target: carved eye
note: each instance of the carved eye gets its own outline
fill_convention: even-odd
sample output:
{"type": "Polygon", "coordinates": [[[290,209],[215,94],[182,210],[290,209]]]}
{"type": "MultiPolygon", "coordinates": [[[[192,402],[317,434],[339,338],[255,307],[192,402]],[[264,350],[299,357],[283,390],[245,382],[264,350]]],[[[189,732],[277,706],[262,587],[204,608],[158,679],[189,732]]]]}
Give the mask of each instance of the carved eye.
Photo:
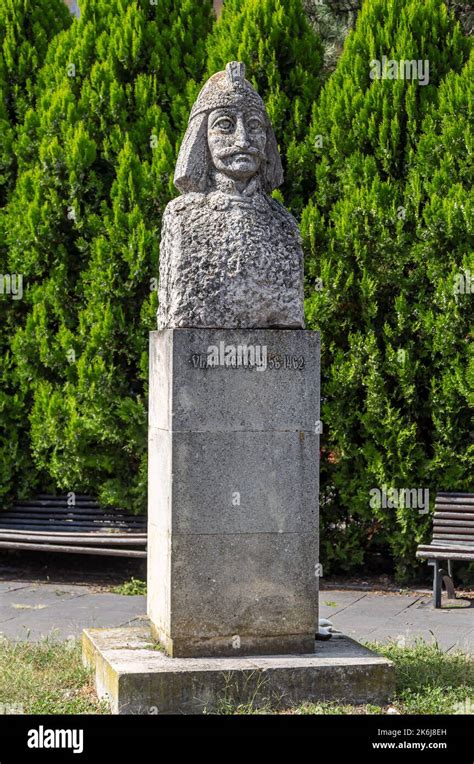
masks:
{"type": "Polygon", "coordinates": [[[262,128],[262,122],[257,117],[253,117],[249,119],[247,124],[249,129],[252,131],[258,130],[258,129],[262,128]]]}
{"type": "Polygon", "coordinates": [[[213,125],[214,128],[218,128],[220,130],[226,131],[230,131],[233,127],[233,123],[231,119],[227,117],[223,117],[221,118],[216,120],[213,125]]]}

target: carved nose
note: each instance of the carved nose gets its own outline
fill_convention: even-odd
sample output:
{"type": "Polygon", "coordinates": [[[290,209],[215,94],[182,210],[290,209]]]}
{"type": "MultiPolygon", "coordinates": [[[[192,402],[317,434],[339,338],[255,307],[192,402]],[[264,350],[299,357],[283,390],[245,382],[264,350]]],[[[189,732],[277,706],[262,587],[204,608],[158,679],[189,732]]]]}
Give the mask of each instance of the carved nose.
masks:
{"type": "Polygon", "coordinates": [[[246,148],[250,145],[247,134],[244,124],[242,120],[238,120],[236,125],[235,134],[235,145],[242,148],[246,148]]]}

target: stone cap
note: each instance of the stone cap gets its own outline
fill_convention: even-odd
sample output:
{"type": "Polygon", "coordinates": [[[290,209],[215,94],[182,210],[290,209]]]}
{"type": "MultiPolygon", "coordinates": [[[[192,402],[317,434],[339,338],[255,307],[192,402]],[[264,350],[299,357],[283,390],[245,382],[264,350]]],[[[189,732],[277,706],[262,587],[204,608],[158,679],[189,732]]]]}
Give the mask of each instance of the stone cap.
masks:
{"type": "Polygon", "coordinates": [[[190,121],[203,112],[209,112],[215,109],[220,108],[245,106],[246,108],[253,107],[267,118],[264,102],[249,81],[245,79],[245,63],[232,61],[226,65],[225,71],[218,72],[210,77],[201,90],[191,111],[190,121]]]}

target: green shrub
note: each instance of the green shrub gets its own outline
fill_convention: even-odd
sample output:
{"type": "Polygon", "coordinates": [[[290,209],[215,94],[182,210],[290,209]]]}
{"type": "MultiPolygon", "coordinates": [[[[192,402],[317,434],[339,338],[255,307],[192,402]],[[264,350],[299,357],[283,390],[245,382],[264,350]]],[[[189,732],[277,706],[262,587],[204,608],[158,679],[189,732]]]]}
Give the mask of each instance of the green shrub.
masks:
{"type": "Polygon", "coordinates": [[[351,570],[364,564],[368,552],[394,557],[400,580],[414,572],[416,544],[428,537],[431,517],[399,502],[398,507],[370,506],[371,489],[429,489],[432,507],[435,491],[469,488],[468,447],[469,441],[467,375],[468,297],[454,294],[453,275],[467,265],[469,248],[467,177],[469,123],[467,109],[469,43],[441,0],[375,0],[363,6],[354,32],[350,34],[337,67],[322,92],[316,106],[305,147],[314,190],[301,218],[306,254],[307,293],[306,310],[309,327],[320,330],[322,338],[322,411],[323,427],[321,475],[322,497],[321,544],[326,574],[335,569],[351,570]],[[376,79],[373,60],[429,60],[429,82],[424,85],[413,79],[376,79]]]}
{"type": "Polygon", "coordinates": [[[9,205],[7,235],[11,269],[25,273],[27,314],[17,328],[12,343],[19,389],[30,399],[31,445],[37,469],[46,471],[59,489],[93,493],[104,503],[144,511],[146,490],[146,400],[148,331],[156,326],[156,284],[161,213],[174,192],[172,179],[176,150],[205,65],[205,41],[214,19],[210,1],[161,0],[156,6],[146,1],[103,0],[81,3],[81,17],[53,42],[38,80],[39,99],[35,110],[27,114],[22,135],[29,133],[34,144],[9,205]]]}

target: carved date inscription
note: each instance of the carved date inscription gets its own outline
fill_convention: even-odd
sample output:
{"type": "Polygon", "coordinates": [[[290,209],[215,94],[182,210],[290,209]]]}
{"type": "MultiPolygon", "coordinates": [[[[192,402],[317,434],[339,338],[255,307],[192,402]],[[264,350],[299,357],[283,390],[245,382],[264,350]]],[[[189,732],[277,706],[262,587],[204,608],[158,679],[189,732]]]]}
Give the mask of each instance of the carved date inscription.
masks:
{"type": "Polygon", "coordinates": [[[292,370],[296,371],[305,369],[305,359],[303,355],[292,355],[268,352],[266,348],[262,348],[262,352],[245,352],[249,349],[244,347],[244,352],[231,353],[218,356],[208,352],[201,352],[192,354],[190,360],[192,367],[198,369],[206,369],[219,368],[234,369],[241,368],[252,369],[257,371],[274,370],[292,370]]]}

